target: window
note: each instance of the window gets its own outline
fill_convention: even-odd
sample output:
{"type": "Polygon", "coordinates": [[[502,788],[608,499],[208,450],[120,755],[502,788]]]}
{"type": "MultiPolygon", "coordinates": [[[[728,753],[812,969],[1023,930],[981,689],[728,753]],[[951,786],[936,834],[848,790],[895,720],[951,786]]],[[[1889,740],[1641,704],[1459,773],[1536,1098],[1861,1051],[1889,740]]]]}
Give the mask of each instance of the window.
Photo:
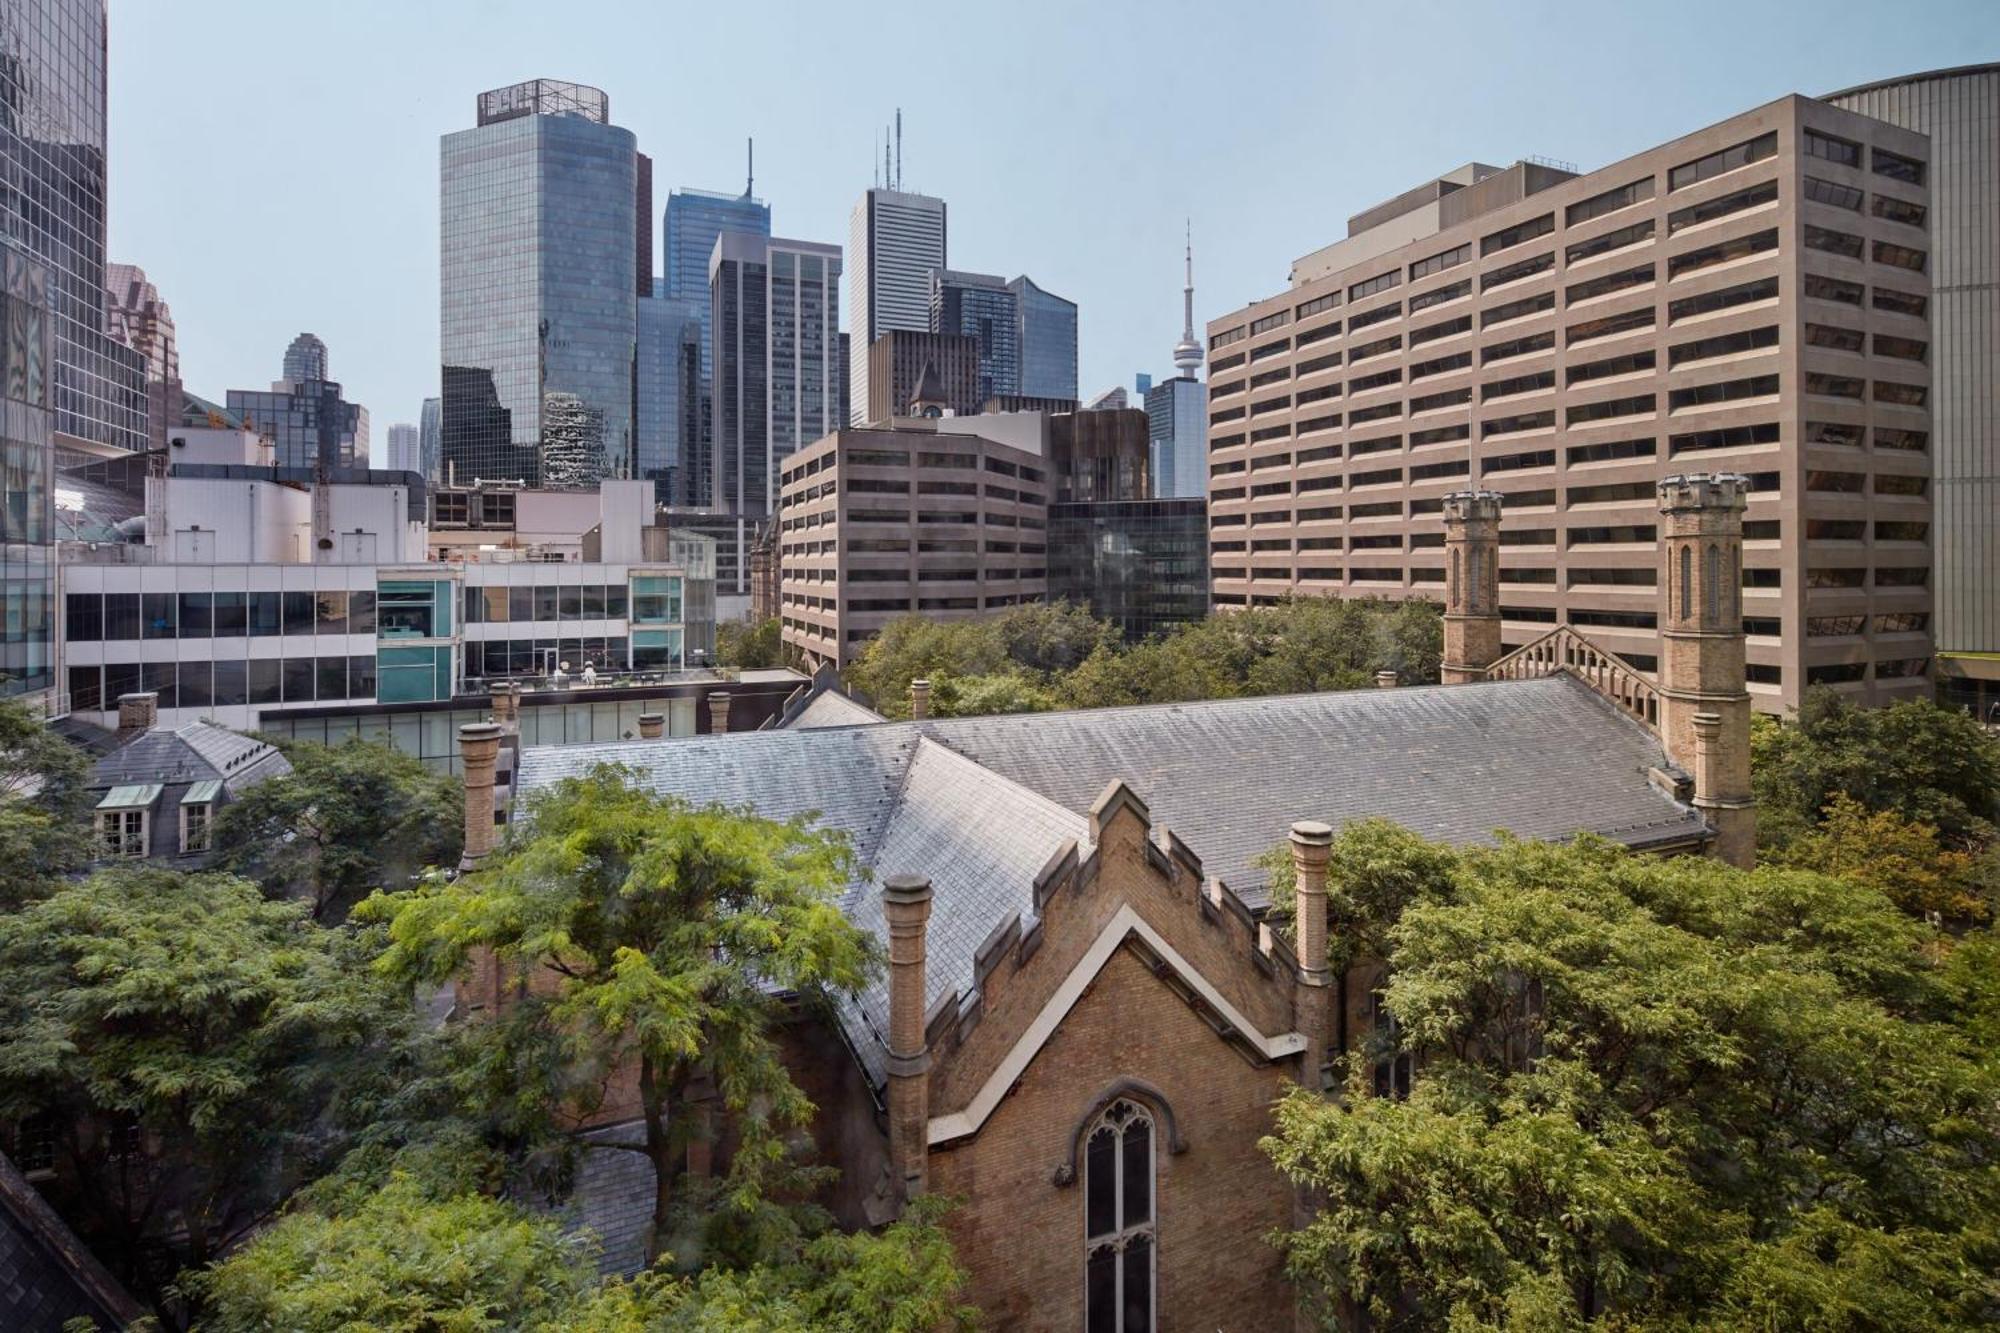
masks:
{"type": "Polygon", "coordinates": [[[1567,409],[1566,424],[1572,426],[1591,421],[1651,413],[1657,409],[1656,395],[1646,394],[1571,407],[1567,409]]]}
{"type": "Polygon", "coordinates": [[[1859,494],[1864,490],[1865,474],[1854,472],[1812,469],[1805,473],[1805,489],[1809,491],[1859,494]]]}
{"type": "Polygon", "coordinates": [[[1548,311],[1554,308],[1555,299],[1553,292],[1549,292],[1490,308],[1481,313],[1481,328],[1548,311]]]}
{"type": "Polygon", "coordinates": [[[1545,370],[1487,383],[1481,386],[1481,399],[1486,400],[1553,389],[1555,385],[1555,375],[1553,370],[1545,370]]]}
{"type": "Polygon", "coordinates": [[[1861,147],[1856,143],[1807,128],[1804,132],[1803,150],[1806,156],[1837,163],[1841,165],[1858,167],[1861,162],[1861,147]]]}
{"type": "Polygon", "coordinates": [[[1603,275],[1568,287],[1566,291],[1566,303],[1572,304],[1651,283],[1655,280],[1655,265],[1647,264],[1622,271],[1603,275]]]}
{"type": "Polygon", "coordinates": [[[1669,396],[1669,410],[1674,411],[1693,406],[1703,406],[1749,398],[1776,395],[1779,391],[1779,376],[1767,375],[1691,387],[1672,391],[1669,396]]]}
{"type": "Polygon", "coordinates": [[[1928,344],[1924,341],[1877,333],[1873,337],[1874,355],[1921,362],[1927,359],[1928,344]]]}
{"type": "Polygon", "coordinates": [[[1355,378],[1348,382],[1348,393],[1357,394],[1380,388],[1398,384],[1402,381],[1402,370],[1398,367],[1355,378]]]}
{"type": "Polygon", "coordinates": [[[1923,612],[1901,612],[1880,615],[1876,617],[1874,628],[1876,633],[1913,633],[1927,631],[1929,615],[1923,612]]]}
{"type": "Polygon", "coordinates": [[[1669,304],[1669,322],[1716,312],[1738,306],[1776,298],[1778,294],[1778,280],[1774,277],[1697,296],[1675,300],[1669,304]]]}
{"type": "Polygon", "coordinates": [[[1414,1059],[1412,1052],[1404,1049],[1400,1025],[1388,1007],[1385,992],[1377,991],[1373,997],[1374,1017],[1374,1049],[1376,1057],[1373,1069],[1373,1085],[1375,1096],[1403,1100],[1409,1096],[1413,1077],[1414,1059]]]}
{"type": "Polygon", "coordinates": [[[1864,382],[1859,378],[1808,372],[1805,377],[1805,390],[1809,393],[1854,399],[1860,399],[1863,395],[1864,382]]]}
{"type": "Polygon", "coordinates": [[[1289,338],[1284,338],[1255,347],[1250,352],[1249,361],[1253,363],[1290,350],[1291,344],[1289,338]]]}
{"type": "Polygon", "coordinates": [[[1776,182],[1766,182],[1762,184],[1694,204],[1672,212],[1668,218],[1668,234],[1672,235],[1687,228],[1752,209],[1773,201],[1778,197],[1776,182]]]}
{"type": "Polygon", "coordinates": [[[1253,320],[1249,326],[1251,337],[1288,324],[1291,317],[1289,310],[1281,310],[1253,320]]]}
{"type": "Polygon", "coordinates": [[[1804,179],[1804,194],[1809,200],[1850,211],[1860,211],[1865,197],[1865,192],[1857,188],[1808,175],[1804,179]]]}
{"type": "Polygon", "coordinates": [[[1669,191],[1676,190],[1776,155],[1776,133],[1772,131],[1751,140],[1727,148],[1673,168],[1669,171],[1669,191]]]}
{"type": "Polygon", "coordinates": [[[205,853],[210,849],[210,832],[212,804],[208,802],[182,803],[181,810],[181,855],[191,855],[205,853]]]}
{"type": "Polygon", "coordinates": [[[146,856],[148,812],[145,808],[102,809],[98,813],[99,854],[108,859],[137,859],[146,856]]]}
{"type": "Polygon", "coordinates": [[[1544,332],[1491,345],[1482,349],[1480,358],[1483,364],[1550,349],[1554,346],[1554,333],[1552,329],[1544,332]]]}
{"type": "Polygon", "coordinates": [[[1211,350],[1219,348],[1241,340],[1247,336],[1247,329],[1241,326],[1213,335],[1210,339],[1209,345],[1211,350]]]}
{"type": "Polygon", "coordinates": [[[1655,234],[1655,224],[1651,218],[1643,221],[1605,233],[1592,239],[1567,246],[1565,254],[1566,263],[1572,265],[1584,260],[1650,239],[1655,234]]]}
{"type": "Polygon", "coordinates": [[[1347,291],[1347,299],[1352,302],[1397,286],[1401,280],[1401,270],[1391,271],[1351,285],[1347,291]]]}
{"type": "Polygon", "coordinates": [[[1554,266],[1554,252],[1547,252],[1538,256],[1518,261],[1487,272],[1481,276],[1480,289],[1485,291],[1498,286],[1522,280],[1551,270],[1554,266]]]}
{"type": "MultiPolygon", "coordinates": [[[[1873,443],[1877,449],[1888,449],[1917,452],[1927,451],[1928,432],[1882,427],[1875,427],[1873,434],[1873,443]]],[[[1854,442],[1858,444],[1859,427],[1849,427],[1856,435],[1854,442]]]]}
{"type": "Polygon", "coordinates": [[[1756,425],[1728,427],[1669,436],[1669,456],[1677,456],[1682,453],[1747,447],[1778,443],[1780,435],[1777,423],[1764,423],[1756,425]]]}
{"type": "Polygon", "coordinates": [[[1472,360],[1470,352],[1462,352],[1448,356],[1413,364],[1410,368],[1410,377],[1413,381],[1425,377],[1469,367],[1472,360]]]}
{"type": "MultiPolygon", "coordinates": [[[[1875,308],[1891,312],[1923,317],[1927,311],[1927,297],[1900,292],[1878,286],[1872,289],[1871,302],[1875,308]]],[[[1857,285],[1855,303],[1859,304],[1859,289],[1857,285]]]]}
{"type": "Polygon", "coordinates": [[[1767,326],[1676,345],[1670,349],[1669,367],[1718,357],[1776,347],[1780,341],[1777,326],[1767,326]]]}
{"type": "MultiPolygon", "coordinates": [[[[1367,327],[1400,317],[1402,313],[1402,302],[1392,302],[1384,306],[1375,308],[1361,314],[1349,316],[1348,329],[1350,334],[1367,327]]],[[[1355,353],[1350,350],[1350,357],[1355,353]]]]}
{"type": "Polygon", "coordinates": [[[1922,205],[1877,194],[1872,199],[1871,210],[1874,216],[1914,227],[1924,227],[1928,210],[1922,205]]]}
{"type": "Polygon", "coordinates": [[[1481,256],[1489,255],[1552,232],[1554,228],[1554,217],[1552,212],[1523,222],[1488,235],[1481,239],[1481,256]]]}
{"type": "MultiPolygon", "coordinates": [[[[1468,332],[1472,327],[1471,315],[1467,315],[1414,330],[1409,335],[1409,344],[1413,347],[1423,343],[1468,332]]],[[[1545,298],[1552,304],[1552,296],[1545,298]]]]}
{"type": "Polygon", "coordinates": [[[1519,414],[1481,422],[1481,437],[1540,429],[1552,428],[1555,423],[1555,415],[1552,409],[1540,412],[1519,414]]]}
{"type": "Polygon", "coordinates": [[[1653,328],[1655,321],[1654,308],[1649,306],[1588,321],[1568,327],[1565,334],[1565,345],[1600,338],[1606,338],[1630,331],[1653,328]]]}
{"type": "Polygon", "coordinates": [[[1922,406],[1927,402],[1928,391],[1926,386],[1899,383],[1890,381],[1876,381],[1873,386],[1873,399],[1877,402],[1913,406],[1922,406]]]}
{"type": "Polygon", "coordinates": [[[1923,185],[1926,175],[1926,164],[1920,161],[1877,147],[1872,150],[1872,171],[1878,175],[1916,185],[1923,185]]]}
{"type": "Polygon", "coordinates": [[[1641,180],[1600,194],[1571,205],[1566,209],[1566,224],[1571,226],[1654,197],[1655,191],[1654,177],[1649,176],[1641,180]]]}
{"type": "Polygon", "coordinates": [[[1582,463],[1655,457],[1657,444],[1651,439],[1630,439],[1571,447],[1567,450],[1566,457],[1567,463],[1572,466],[1582,463]]]}
{"type": "Polygon", "coordinates": [[[1812,346],[1851,352],[1861,352],[1863,345],[1863,334],[1858,330],[1812,323],[1805,325],[1805,341],[1812,346]]]}
{"type": "Polygon", "coordinates": [[[1728,240],[1670,257],[1668,264],[1670,279],[1777,249],[1778,244],[1777,231],[1773,228],[1749,235],[1728,240]]]}
{"type": "Polygon", "coordinates": [[[1466,440],[1469,436],[1469,426],[1465,423],[1461,422],[1451,425],[1413,432],[1409,435],[1409,445],[1413,449],[1432,445],[1466,440]]]}
{"type": "Polygon", "coordinates": [[[1351,346],[1348,351],[1348,361],[1350,365],[1370,357],[1401,349],[1402,343],[1401,335],[1393,335],[1372,342],[1351,346]]]}
{"type": "Polygon", "coordinates": [[[1409,266],[1409,275],[1412,281],[1441,272],[1467,262],[1471,256],[1471,248],[1469,242],[1413,263],[1409,266]]]}
{"type": "Polygon", "coordinates": [[[1421,294],[1410,296],[1408,304],[1411,313],[1462,298],[1471,293],[1471,280],[1468,278],[1421,294]]]}
{"type": "Polygon", "coordinates": [[[1648,349],[1571,367],[1567,374],[1567,383],[1572,384],[1610,378],[1656,369],[1656,352],[1648,349]]]}
{"type": "Polygon", "coordinates": [[[1331,292],[1304,302],[1297,306],[1294,311],[1295,318],[1302,320],[1338,306],[1341,299],[1339,292],[1331,292]]]}
{"type": "Polygon", "coordinates": [[[1872,256],[1875,262],[1901,268],[1915,272],[1923,272],[1927,264],[1927,252],[1877,239],[1872,246],[1872,256]]]}
{"type": "MultiPolygon", "coordinates": [[[[1411,415],[1463,405],[1471,401],[1471,389],[1467,387],[1414,397],[1409,401],[1408,410],[1411,415]]],[[[1462,428],[1458,438],[1463,438],[1462,428]]]]}
{"type": "Polygon", "coordinates": [[[1823,251],[1847,258],[1860,258],[1863,252],[1863,241],[1860,236],[1807,223],[1803,230],[1803,242],[1806,247],[1823,251]]]}
{"type": "Polygon", "coordinates": [[[1302,331],[1297,335],[1296,344],[1301,348],[1316,342],[1339,335],[1344,330],[1341,321],[1336,320],[1315,328],[1302,331]]]}

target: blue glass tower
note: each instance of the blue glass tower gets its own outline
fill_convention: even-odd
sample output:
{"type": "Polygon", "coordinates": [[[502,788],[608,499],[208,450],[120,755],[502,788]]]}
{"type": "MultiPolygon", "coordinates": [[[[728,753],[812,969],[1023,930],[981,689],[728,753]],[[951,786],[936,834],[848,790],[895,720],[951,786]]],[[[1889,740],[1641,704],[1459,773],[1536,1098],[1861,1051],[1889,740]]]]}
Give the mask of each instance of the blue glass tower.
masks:
{"type": "Polygon", "coordinates": [[[1078,395],[1078,367],[1077,304],[1043,289],[1023,275],[1008,284],[1017,309],[1020,374],[1018,393],[1033,397],[1076,399],[1078,395]]]}
{"type": "Polygon", "coordinates": [[[685,187],[670,192],[664,214],[666,295],[699,303],[701,332],[701,374],[705,393],[713,383],[713,319],[708,267],[718,237],[725,231],[771,237],[770,206],[750,193],[748,185],[740,196],[685,187]]]}

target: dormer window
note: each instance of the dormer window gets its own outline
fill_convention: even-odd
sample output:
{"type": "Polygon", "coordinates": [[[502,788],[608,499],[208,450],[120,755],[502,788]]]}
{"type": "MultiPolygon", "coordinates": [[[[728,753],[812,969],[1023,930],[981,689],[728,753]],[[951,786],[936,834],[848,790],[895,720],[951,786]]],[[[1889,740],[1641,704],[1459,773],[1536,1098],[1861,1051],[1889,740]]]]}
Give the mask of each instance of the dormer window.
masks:
{"type": "Polygon", "coordinates": [[[222,784],[218,779],[194,783],[183,797],[180,806],[180,852],[182,856],[204,854],[210,850],[212,822],[216,804],[220,797],[222,784]]]}
{"type": "Polygon", "coordinates": [[[117,786],[108,791],[96,808],[96,826],[100,856],[106,859],[138,859],[146,856],[149,846],[151,808],[157,801],[163,789],[159,784],[117,786]]]}

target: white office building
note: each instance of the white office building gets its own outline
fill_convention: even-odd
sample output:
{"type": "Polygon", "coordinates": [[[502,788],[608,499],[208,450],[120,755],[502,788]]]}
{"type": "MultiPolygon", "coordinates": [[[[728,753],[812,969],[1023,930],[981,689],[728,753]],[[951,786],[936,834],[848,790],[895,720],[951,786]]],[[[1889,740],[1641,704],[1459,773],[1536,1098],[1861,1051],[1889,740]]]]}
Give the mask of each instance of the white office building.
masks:
{"type": "Polygon", "coordinates": [[[946,205],[942,199],[893,189],[871,188],[857,202],[850,215],[850,236],[846,259],[850,318],[849,383],[850,425],[864,425],[868,410],[869,351],[878,337],[891,330],[930,331],[930,273],[946,267],[946,205]]]}

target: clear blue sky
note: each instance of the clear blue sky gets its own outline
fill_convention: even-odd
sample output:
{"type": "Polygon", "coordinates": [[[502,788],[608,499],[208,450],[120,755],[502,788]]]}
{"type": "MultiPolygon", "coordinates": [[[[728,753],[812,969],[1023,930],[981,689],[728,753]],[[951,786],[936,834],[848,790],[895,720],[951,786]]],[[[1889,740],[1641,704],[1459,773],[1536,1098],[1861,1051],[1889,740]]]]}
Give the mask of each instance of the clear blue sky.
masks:
{"type": "Polygon", "coordinates": [[[1463,162],[1541,155],[1595,167],[1788,92],[1825,92],[1877,78],[2000,58],[2000,0],[1840,2],[1508,3],[1026,0],[1009,3],[688,3],[684,0],[113,0],[110,33],[110,258],[143,265],[173,309],[187,384],[208,397],[275,379],[286,343],[307,328],[328,342],[333,373],[371,413],[376,448],[437,389],[438,136],[470,124],[478,91],[539,75],[596,84],[654,161],[656,202],[674,185],[741,189],[745,135],[757,138],[757,182],[781,235],[845,244],[847,212],[879,160],[881,127],[903,107],[905,184],[948,200],[952,266],[1032,278],[1080,303],[1081,387],[1087,395],[1145,370],[1162,374],[1179,331],[1182,217],[1194,219],[1198,321],[1282,289],[1291,259],[1342,235],[1346,216],[1463,162]]]}

